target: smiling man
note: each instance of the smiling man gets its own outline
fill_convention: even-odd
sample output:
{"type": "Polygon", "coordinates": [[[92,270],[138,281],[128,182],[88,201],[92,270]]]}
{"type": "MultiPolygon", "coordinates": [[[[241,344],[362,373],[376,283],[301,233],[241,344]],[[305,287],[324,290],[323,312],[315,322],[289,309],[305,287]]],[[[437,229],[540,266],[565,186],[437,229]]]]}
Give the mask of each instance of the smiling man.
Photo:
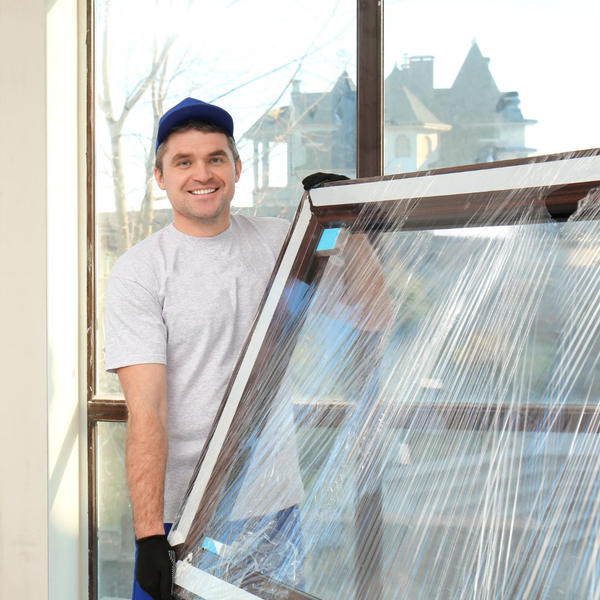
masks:
{"type": "Polygon", "coordinates": [[[229,143],[225,133],[216,131],[216,127],[197,126],[193,122],[176,127],[165,141],[158,146],[155,173],[156,181],[161,189],[165,190],[173,208],[175,226],[179,231],[193,236],[210,237],[223,232],[230,226],[230,203],[234,196],[235,184],[239,179],[241,172],[241,162],[234,145],[229,143]]]}
{"type": "Polygon", "coordinates": [[[174,555],[165,536],[174,520],[217,411],[233,368],[260,302],[289,227],[287,220],[232,215],[230,208],[242,165],[235,145],[233,119],[224,109],[189,97],[165,113],[160,120],[156,143],[155,177],[159,187],[165,191],[173,207],[173,223],[132,248],[117,261],[108,281],[106,305],[106,369],[117,373],[128,405],[126,464],[137,545],[133,600],[171,599],[174,555]]]}

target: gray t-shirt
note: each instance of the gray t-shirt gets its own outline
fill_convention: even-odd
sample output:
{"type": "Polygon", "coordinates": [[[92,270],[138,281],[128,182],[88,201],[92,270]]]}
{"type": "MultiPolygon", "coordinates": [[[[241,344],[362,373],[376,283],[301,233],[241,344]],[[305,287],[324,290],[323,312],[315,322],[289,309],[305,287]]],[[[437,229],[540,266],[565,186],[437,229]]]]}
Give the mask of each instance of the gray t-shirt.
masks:
{"type": "Polygon", "coordinates": [[[173,522],[210,429],[243,344],[263,295],[290,224],[280,219],[232,215],[230,227],[220,235],[209,238],[197,238],[179,232],[172,224],[139,243],[117,261],[108,280],[106,307],[106,369],[112,372],[119,367],[147,363],[161,363],[167,365],[169,450],[165,478],[165,522],[173,522]]]}

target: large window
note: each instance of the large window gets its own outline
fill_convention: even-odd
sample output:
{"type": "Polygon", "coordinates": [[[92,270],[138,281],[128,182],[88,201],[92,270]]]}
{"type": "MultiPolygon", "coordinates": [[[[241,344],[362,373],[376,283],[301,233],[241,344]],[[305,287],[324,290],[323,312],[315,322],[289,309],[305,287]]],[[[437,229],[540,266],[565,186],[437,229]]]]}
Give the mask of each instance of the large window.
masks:
{"type": "Polygon", "coordinates": [[[335,186],[313,190],[296,223],[270,291],[181,514],[169,538],[179,554],[176,598],[275,598],[336,600],[340,598],[530,598],[593,597],[597,592],[597,490],[600,441],[598,425],[600,389],[600,277],[600,228],[599,157],[523,164],[335,186]]]}
{"type": "Polygon", "coordinates": [[[154,139],[159,115],[188,95],[220,105],[232,114],[235,124],[235,137],[244,167],[233,203],[234,210],[259,215],[293,218],[301,192],[301,178],[315,171],[337,171],[356,178],[357,6],[353,0],[255,2],[248,0],[213,5],[185,0],[95,0],[90,7],[90,30],[96,42],[90,44],[90,121],[93,125],[90,152],[90,291],[90,333],[89,392],[91,489],[90,536],[91,544],[90,597],[126,598],[131,585],[133,532],[123,467],[126,411],[117,377],[104,371],[104,297],[106,281],[114,262],[129,248],[173,220],[169,202],[153,180],[154,139]]]}
{"type": "MultiPolygon", "coordinates": [[[[119,255],[172,220],[169,202],[152,180],[153,141],[159,116],[184,97],[191,96],[219,104],[233,114],[243,170],[234,201],[234,210],[292,219],[301,196],[300,179],[314,171],[333,171],[355,178],[493,160],[599,145],[591,126],[592,77],[573,77],[594,67],[594,49],[585,46],[594,36],[581,30],[594,22],[588,6],[579,9],[578,33],[562,56],[539,36],[531,47],[517,47],[514,34],[483,28],[484,18],[460,26],[461,36],[440,34],[439,27],[456,21],[442,18],[444,6],[438,5],[440,26],[432,24],[431,11],[411,1],[379,3],[375,0],[238,1],[211,5],[190,0],[90,0],[88,10],[89,219],[88,396],[90,467],[90,599],[129,597],[132,529],[122,464],[126,409],[117,378],[104,372],[104,293],[107,276],[119,255]],[[434,103],[458,82],[479,94],[479,82],[459,75],[475,56],[476,70],[498,94],[486,98],[486,107],[496,101],[493,121],[477,124],[454,121],[434,103]],[[405,109],[416,116],[409,125],[403,119],[405,109]],[[532,78],[522,64],[544,75],[532,78]],[[544,62],[532,64],[533,56],[544,56],[544,62]],[[441,40],[454,40],[455,46],[444,45],[441,40]],[[549,99],[562,107],[554,111],[549,99]],[[434,82],[424,93],[423,84],[434,82]]],[[[537,3],[529,0],[514,10],[503,9],[520,28],[533,21],[537,3]]],[[[552,3],[550,13],[554,19],[566,19],[576,12],[552,3]]],[[[473,15],[484,14],[471,6],[473,15]]]]}

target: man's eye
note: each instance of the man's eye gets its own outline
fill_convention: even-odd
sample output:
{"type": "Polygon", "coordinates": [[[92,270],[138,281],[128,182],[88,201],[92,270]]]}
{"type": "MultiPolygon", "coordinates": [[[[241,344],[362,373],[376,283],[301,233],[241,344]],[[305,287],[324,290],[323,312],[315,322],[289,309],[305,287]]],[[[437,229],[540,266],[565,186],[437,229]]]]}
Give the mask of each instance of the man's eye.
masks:
{"type": "Polygon", "coordinates": [[[212,157],[210,161],[214,163],[217,162],[219,163],[224,161],[223,160],[221,157],[212,157]]]}
{"type": "Polygon", "coordinates": [[[178,162],[178,166],[189,166],[191,163],[191,161],[185,160],[178,162]]]}

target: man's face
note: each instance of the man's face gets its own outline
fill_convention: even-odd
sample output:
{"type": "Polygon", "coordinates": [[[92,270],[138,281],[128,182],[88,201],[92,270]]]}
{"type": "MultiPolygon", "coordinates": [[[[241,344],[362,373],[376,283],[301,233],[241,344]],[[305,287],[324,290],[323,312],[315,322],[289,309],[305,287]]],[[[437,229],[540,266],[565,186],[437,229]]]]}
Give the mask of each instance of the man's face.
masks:
{"type": "Polygon", "coordinates": [[[163,168],[162,173],[155,168],[155,177],[160,189],[165,190],[173,208],[175,225],[178,230],[190,235],[201,236],[217,235],[229,227],[230,205],[241,170],[241,161],[235,162],[225,134],[219,133],[207,133],[191,130],[180,133],[173,133],[168,138],[163,160],[163,168]]]}

